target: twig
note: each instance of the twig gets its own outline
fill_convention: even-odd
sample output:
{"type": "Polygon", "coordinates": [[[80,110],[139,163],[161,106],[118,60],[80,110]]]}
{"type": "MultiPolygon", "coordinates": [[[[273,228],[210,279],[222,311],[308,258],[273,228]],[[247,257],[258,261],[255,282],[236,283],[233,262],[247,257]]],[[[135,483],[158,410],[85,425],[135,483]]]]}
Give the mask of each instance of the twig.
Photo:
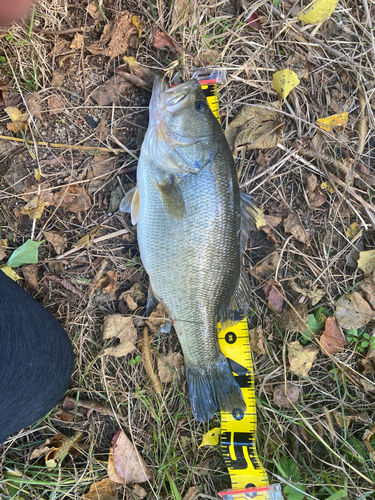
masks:
{"type": "MultiPolygon", "coordinates": [[[[107,235],[101,236],[92,240],[92,244],[100,242],[123,235],[128,233],[130,232],[126,229],[122,229],[120,230],[115,232],[107,235]]],[[[73,248],[65,253],[60,255],[53,259],[54,260],[60,260],[78,251],[83,249],[86,245],[81,245],[81,246],[73,248]]]]}
{"type": "Polygon", "coordinates": [[[47,274],[43,277],[47,280],[49,280],[58,283],[71,292],[79,296],[83,302],[87,303],[87,300],[83,293],[76,287],[67,280],[66,279],[56,275],[51,274],[47,274]]]}
{"type": "Polygon", "coordinates": [[[147,373],[151,381],[153,388],[157,394],[161,394],[162,390],[160,381],[154,370],[152,355],[148,333],[148,328],[146,325],[143,330],[142,353],[143,362],[147,373]]]}
{"type": "Polygon", "coordinates": [[[366,111],[366,98],[361,89],[358,90],[359,106],[360,112],[359,116],[360,116],[358,128],[359,142],[358,140],[357,154],[359,158],[363,153],[364,148],[366,140],[367,132],[367,119],[365,109],[366,111]]]}

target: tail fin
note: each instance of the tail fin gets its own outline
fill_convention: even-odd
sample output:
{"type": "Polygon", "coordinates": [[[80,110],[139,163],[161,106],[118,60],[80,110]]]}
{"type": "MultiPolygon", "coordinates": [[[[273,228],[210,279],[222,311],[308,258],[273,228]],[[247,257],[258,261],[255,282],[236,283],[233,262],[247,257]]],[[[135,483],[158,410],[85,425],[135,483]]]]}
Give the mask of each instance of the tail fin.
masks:
{"type": "Polygon", "coordinates": [[[240,408],[245,412],[246,406],[242,396],[241,390],[232,373],[229,363],[221,352],[220,357],[217,363],[204,367],[200,368],[185,366],[185,371],[188,383],[189,391],[189,396],[193,414],[196,420],[202,422],[208,422],[220,407],[222,411],[231,412],[236,408],[240,408]]]}

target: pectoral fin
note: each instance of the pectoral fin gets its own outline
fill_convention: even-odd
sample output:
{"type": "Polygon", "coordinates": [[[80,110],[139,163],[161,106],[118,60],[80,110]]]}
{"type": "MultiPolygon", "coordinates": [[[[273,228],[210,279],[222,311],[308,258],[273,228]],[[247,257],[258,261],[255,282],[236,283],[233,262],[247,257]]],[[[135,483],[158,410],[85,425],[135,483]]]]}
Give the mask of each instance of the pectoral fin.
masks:
{"type": "Polygon", "coordinates": [[[157,185],[161,195],[162,201],[164,208],[170,217],[176,219],[180,219],[184,217],[186,212],[185,207],[184,201],[180,190],[175,180],[174,176],[169,175],[165,180],[157,185]]]}
{"type": "Polygon", "coordinates": [[[127,192],[125,196],[122,200],[119,209],[120,211],[125,212],[131,213],[131,220],[133,225],[137,225],[139,214],[139,191],[138,186],[136,186],[127,192]]]}

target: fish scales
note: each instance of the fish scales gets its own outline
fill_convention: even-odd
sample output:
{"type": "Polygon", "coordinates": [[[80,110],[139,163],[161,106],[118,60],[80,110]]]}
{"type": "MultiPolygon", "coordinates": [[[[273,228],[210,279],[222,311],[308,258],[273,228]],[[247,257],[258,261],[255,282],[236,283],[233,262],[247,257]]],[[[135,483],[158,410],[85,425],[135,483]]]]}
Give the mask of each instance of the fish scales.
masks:
{"type": "Polygon", "coordinates": [[[240,237],[241,231],[241,199],[233,158],[219,123],[210,110],[198,82],[191,81],[168,90],[162,82],[156,80],[150,105],[150,124],[143,143],[137,171],[137,187],[124,198],[120,209],[132,212],[132,221],[138,223],[138,241],[142,261],[150,279],[151,298],[164,302],[173,321],[184,355],[185,370],[193,413],[196,419],[202,421],[208,420],[220,406],[227,411],[245,407],[240,390],[227,361],[220,351],[217,335],[218,318],[228,319],[226,311],[240,279],[241,269],[240,237]]]}

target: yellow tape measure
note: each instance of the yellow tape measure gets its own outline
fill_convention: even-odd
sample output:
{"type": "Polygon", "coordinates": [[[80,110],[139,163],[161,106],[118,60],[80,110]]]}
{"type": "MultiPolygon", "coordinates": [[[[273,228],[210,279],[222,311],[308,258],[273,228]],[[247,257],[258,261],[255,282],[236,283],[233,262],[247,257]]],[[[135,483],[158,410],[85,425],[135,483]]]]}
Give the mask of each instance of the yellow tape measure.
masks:
{"type": "MultiPolygon", "coordinates": [[[[269,485],[267,474],[260,461],[256,449],[256,429],[257,425],[254,380],[254,376],[247,321],[246,317],[231,327],[222,331],[219,323],[218,332],[219,343],[223,353],[229,361],[234,375],[241,389],[246,406],[245,412],[240,408],[234,409],[232,413],[222,412],[221,437],[221,445],[223,457],[230,474],[233,489],[218,493],[225,500],[248,500],[254,498],[258,500],[283,500],[280,484],[269,485]]],[[[216,117],[220,122],[216,80],[212,79],[199,80],[210,107],[216,117]]]]}

